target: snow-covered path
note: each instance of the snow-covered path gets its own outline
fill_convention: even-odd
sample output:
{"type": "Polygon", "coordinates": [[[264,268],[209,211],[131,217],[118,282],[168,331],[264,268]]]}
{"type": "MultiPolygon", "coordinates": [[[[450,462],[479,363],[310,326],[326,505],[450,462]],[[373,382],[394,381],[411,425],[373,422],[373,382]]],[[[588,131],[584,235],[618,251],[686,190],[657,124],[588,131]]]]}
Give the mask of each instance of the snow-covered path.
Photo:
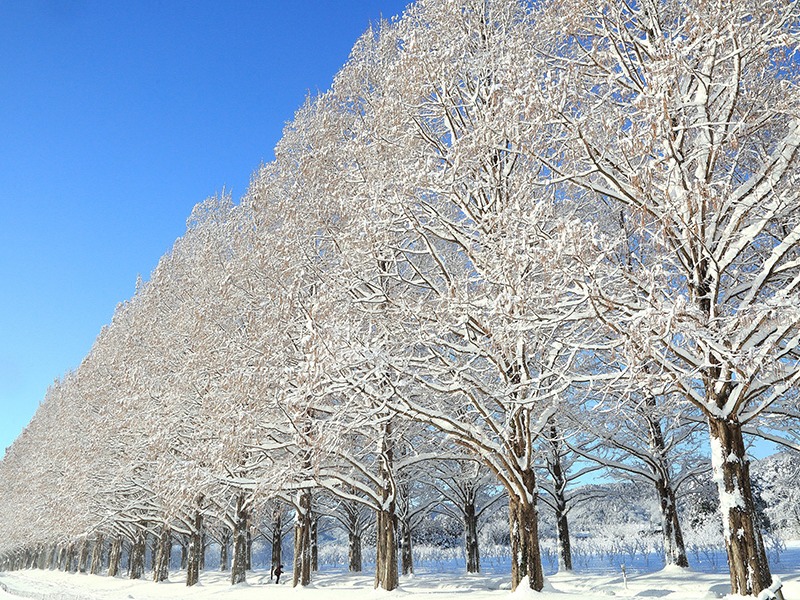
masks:
{"type": "MultiPolygon", "coordinates": [[[[144,580],[134,581],[123,578],[114,578],[49,571],[30,570],[0,574],[0,582],[9,592],[0,591],[0,600],[16,600],[20,597],[53,600],[160,600],[171,599],[222,600],[357,600],[399,599],[422,596],[437,600],[499,600],[505,598],[536,598],[540,600],[606,600],[610,597],[629,598],[668,598],[672,600],[697,600],[723,597],[727,590],[727,576],[701,573],[672,568],[654,573],[629,577],[626,586],[621,576],[596,576],[577,574],[558,574],[549,578],[546,591],[538,594],[522,588],[512,595],[507,588],[507,578],[479,575],[475,576],[427,575],[401,579],[401,588],[391,593],[372,589],[372,576],[335,573],[318,574],[313,585],[304,589],[293,589],[289,583],[277,585],[270,582],[264,572],[248,573],[248,583],[232,587],[224,574],[204,572],[201,584],[192,588],[185,588],[181,573],[172,574],[169,582],[157,584],[144,580]]],[[[794,572],[782,575],[785,600],[800,600],[800,564],[794,572]]]]}

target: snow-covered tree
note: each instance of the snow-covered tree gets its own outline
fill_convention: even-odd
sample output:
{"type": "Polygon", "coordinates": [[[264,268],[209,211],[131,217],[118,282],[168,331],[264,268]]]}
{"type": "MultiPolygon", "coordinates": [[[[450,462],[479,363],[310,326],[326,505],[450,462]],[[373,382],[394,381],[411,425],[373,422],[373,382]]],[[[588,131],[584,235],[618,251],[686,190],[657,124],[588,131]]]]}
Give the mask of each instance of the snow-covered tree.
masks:
{"type": "Polygon", "coordinates": [[[434,510],[442,512],[463,523],[464,547],[467,573],[480,573],[480,553],[478,535],[484,514],[495,509],[500,501],[506,500],[505,495],[490,470],[475,460],[444,459],[436,461],[428,467],[431,472],[428,484],[443,501],[434,510]]]}
{"type": "Polygon", "coordinates": [[[540,14],[537,43],[549,66],[538,76],[539,90],[549,105],[550,144],[540,152],[548,170],[544,177],[571,195],[591,194],[620,220],[616,233],[607,226],[601,238],[587,230],[586,240],[593,240],[595,259],[582,262],[579,286],[591,295],[598,317],[619,334],[627,352],[625,360],[631,372],[650,364],[706,417],[722,507],[733,594],[758,594],[772,586],[772,579],[757,524],[742,428],[795,401],[792,389],[800,378],[798,359],[800,203],[798,197],[800,70],[794,57],[798,40],[798,6],[794,3],[751,0],[729,3],[670,1],[630,3],[573,1],[548,3],[540,14]]]}
{"type": "Polygon", "coordinates": [[[578,414],[579,426],[591,436],[581,444],[573,446],[577,454],[607,469],[611,476],[647,481],[652,485],[660,506],[665,563],[685,567],[689,565],[679,517],[677,497],[684,484],[708,469],[707,460],[701,448],[698,434],[699,424],[679,410],[681,403],[669,397],[669,392],[659,388],[657,383],[642,379],[634,385],[645,390],[642,394],[625,390],[617,395],[608,392],[602,400],[588,402],[578,414]]]}

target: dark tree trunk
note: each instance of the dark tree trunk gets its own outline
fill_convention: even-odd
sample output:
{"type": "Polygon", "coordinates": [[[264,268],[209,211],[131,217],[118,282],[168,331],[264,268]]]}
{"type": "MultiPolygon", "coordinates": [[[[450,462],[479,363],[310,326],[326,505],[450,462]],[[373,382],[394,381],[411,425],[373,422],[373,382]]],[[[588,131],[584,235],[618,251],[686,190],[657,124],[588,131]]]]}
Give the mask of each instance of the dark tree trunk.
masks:
{"type": "Polygon", "coordinates": [[[557,531],[559,551],[559,571],[572,571],[571,545],[566,507],[557,505],[558,510],[556,516],[557,531]]]}
{"type": "Polygon", "coordinates": [[[88,539],[84,537],[81,541],[80,545],[78,563],[78,571],[82,573],[86,573],[88,568],[89,552],[89,543],[88,539]]]}
{"type": "Polygon", "coordinates": [[[129,555],[129,569],[128,573],[130,579],[140,579],[144,576],[145,566],[146,534],[143,530],[136,534],[132,543],[129,555]]]}
{"type": "Polygon", "coordinates": [[[57,556],[57,561],[55,566],[55,570],[65,570],[65,564],[67,549],[68,544],[62,543],[59,548],[57,556]]]}
{"type": "Polygon", "coordinates": [[[250,530],[249,525],[246,532],[246,547],[245,562],[246,570],[252,570],[252,553],[253,539],[251,530],[250,530]]]}
{"type": "Polygon", "coordinates": [[[397,588],[399,580],[398,574],[396,530],[397,526],[396,499],[394,492],[395,487],[392,483],[393,449],[391,440],[392,428],[391,422],[386,422],[381,442],[380,471],[380,478],[382,482],[381,499],[381,508],[377,511],[376,526],[376,563],[375,588],[382,588],[387,591],[391,591],[397,588]]]}
{"type": "Polygon", "coordinates": [[[568,509],[566,496],[567,478],[562,466],[561,457],[561,445],[558,431],[555,425],[551,423],[549,440],[550,450],[548,458],[548,468],[553,480],[553,499],[555,507],[555,516],[557,528],[559,571],[572,571],[571,543],[569,534],[568,519],[568,509]]]}
{"type": "Polygon", "coordinates": [[[48,561],[48,568],[51,570],[57,569],[59,553],[59,548],[58,544],[53,544],[51,548],[50,555],[48,561]]]}
{"type": "Polygon", "coordinates": [[[311,528],[310,532],[311,540],[311,572],[318,572],[318,528],[319,516],[313,515],[311,521],[311,528]]]}
{"type": "Polygon", "coordinates": [[[186,538],[182,538],[180,541],[180,570],[187,570],[188,566],[188,542],[186,538]]]}
{"type": "Polygon", "coordinates": [[[478,540],[478,522],[474,494],[469,492],[463,508],[464,518],[465,552],[466,556],[466,569],[468,573],[476,573],[480,572],[480,562],[478,540]]]}
{"type": "Polygon", "coordinates": [[[46,545],[43,544],[38,547],[37,567],[39,570],[43,570],[47,568],[47,564],[49,557],[49,551],[46,545]]]}
{"type": "Polygon", "coordinates": [[[203,552],[202,543],[203,517],[201,510],[199,508],[195,513],[194,520],[192,524],[192,530],[189,537],[186,566],[187,573],[186,586],[193,586],[199,582],[200,562],[200,556],[203,552]]]}
{"type": "Polygon", "coordinates": [[[294,532],[294,553],[293,586],[307,586],[311,580],[311,512],[312,496],[310,491],[304,490],[299,493],[297,498],[295,527],[294,532]]]}
{"type": "Polygon", "coordinates": [[[153,575],[154,582],[162,582],[168,580],[171,549],[171,533],[170,528],[166,523],[162,527],[159,537],[155,539],[153,551],[154,558],[153,575]]]}
{"type": "Polygon", "coordinates": [[[741,425],[735,421],[709,418],[709,426],[714,474],[718,485],[730,574],[731,593],[743,596],[757,596],[772,585],[772,578],[761,533],[757,524],[756,512],[741,425]]]}
{"type": "Polygon", "coordinates": [[[77,572],[77,554],[75,544],[74,542],[70,542],[67,548],[63,570],[69,572],[77,572]]]}
{"type": "Polygon", "coordinates": [[[233,585],[247,581],[246,580],[248,545],[248,537],[249,515],[244,494],[240,494],[237,498],[236,513],[234,518],[233,541],[234,548],[233,555],[233,563],[231,571],[231,584],[233,585]]]}
{"type": "Polygon", "coordinates": [[[396,517],[397,534],[399,538],[400,555],[401,571],[404,576],[413,574],[413,564],[412,545],[410,515],[410,506],[409,487],[407,483],[403,483],[398,486],[398,499],[400,503],[396,517]]]}
{"type": "Polygon", "coordinates": [[[363,567],[361,530],[360,515],[359,507],[354,504],[348,504],[343,506],[347,516],[348,532],[348,568],[350,572],[361,572],[363,567]]]}
{"type": "Polygon", "coordinates": [[[282,506],[277,506],[273,513],[272,532],[271,575],[277,567],[282,564],[282,506]]]}
{"type": "MultiPolygon", "coordinates": [[[[509,522],[512,562],[512,591],[516,590],[520,583],[527,577],[529,588],[540,592],[544,586],[544,580],[538,535],[538,513],[536,502],[538,494],[534,469],[530,462],[532,430],[531,420],[537,418],[533,413],[533,409],[520,407],[508,415],[512,429],[509,441],[513,451],[509,463],[519,465],[520,470],[517,477],[521,484],[521,489],[509,489],[509,522]]],[[[518,387],[522,380],[523,367],[516,361],[508,367],[507,375],[510,383],[518,387]]],[[[516,400],[517,392],[512,392],[512,399],[516,400]]]]}
{"type": "Polygon", "coordinates": [[[102,571],[104,548],[104,538],[102,534],[98,534],[95,539],[92,551],[90,566],[90,573],[97,576],[102,571]]]}
{"type": "Polygon", "coordinates": [[[400,532],[400,544],[401,564],[402,574],[405,575],[413,574],[414,570],[413,563],[411,528],[406,517],[406,519],[399,520],[400,532]]]}
{"type": "Polygon", "coordinates": [[[148,534],[148,538],[150,550],[150,572],[154,574],[154,578],[156,569],[158,547],[160,536],[153,534],[148,534]]]}
{"type": "Polygon", "coordinates": [[[113,577],[118,576],[122,553],[122,540],[120,536],[114,536],[109,553],[109,559],[108,576],[113,577]]]}
{"type": "Polygon", "coordinates": [[[348,568],[350,572],[361,572],[363,563],[362,556],[362,543],[361,536],[351,530],[349,533],[348,558],[348,568]]]}
{"type": "Polygon", "coordinates": [[[662,520],[662,533],[664,545],[665,563],[688,568],[688,561],[677,512],[675,501],[675,494],[668,479],[668,475],[663,472],[657,475],[655,486],[659,502],[662,520]]]}
{"type": "Polygon", "coordinates": [[[536,591],[541,591],[544,586],[544,582],[538,536],[538,514],[535,502],[536,495],[535,476],[532,469],[527,469],[521,473],[527,493],[525,498],[520,498],[512,494],[509,499],[509,516],[512,562],[512,591],[516,589],[526,576],[529,586],[536,591]]]}
{"type": "Polygon", "coordinates": [[[208,545],[207,536],[204,530],[201,535],[201,550],[199,560],[199,570],[201,571],[205,570],[205,564],[206,552],[208,545]]]}
{"type": "Polygon", "coordinates": [[[229,551],[228,553],[231,537],[231,530],[223,524],[222,529],[220,545],[220,571],[224,572],[228,571],[230,567],[229,562],[229,551]]]}
{"type": "Polygon", "coordinates": [[[377,515],[376,534],[377,538],[375,587],[391,591],[398,587],[397,548],[395,526],[396,516],[394,510],[394,503],[391,503],[388,510],[378,510],[377,515]]]}
{"type": "Polygon", "coordinates": [[[649,395],[645,400],[649,411],[647,418],[650,437],[649,443],[655,463],[650,467],[654,475],[655,485],[662,521],[662,533],[664,548],[665,564],[683,567],[688,567],[688,560],[678,516],[674,490],[671,483],[669,462],[663,432],[657,416],[658,405],[655,397],[649,395]]]}

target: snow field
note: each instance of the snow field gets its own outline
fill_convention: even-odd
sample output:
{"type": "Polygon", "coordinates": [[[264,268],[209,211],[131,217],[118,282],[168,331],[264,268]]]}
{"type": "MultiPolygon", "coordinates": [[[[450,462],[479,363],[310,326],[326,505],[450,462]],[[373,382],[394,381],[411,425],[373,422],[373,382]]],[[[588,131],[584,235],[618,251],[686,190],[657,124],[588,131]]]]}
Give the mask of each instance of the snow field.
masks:
{"type": "MultiPolygon", "coordinates": [[[[200,585],[187,589],[183,572],[173,572],[168,582],[157,584],[150,581],[66,573],[58,571],[25,570],[0,574],[0,600],[12,600],[23,597],[45,600],[265,600],[371,600],[428,597],[432,600],[491,600],[529,598],[540,600],[606,600],[610,597],[629,598],[668,598],[672,600],[695,600],[723,598],[729,589],[728,575],[700,573],[669,566],[661,571],[644,575],[628,575],[626,583],[621,574],[610,576],[559,573],[548,578],[545,590],[539,594],[524,586],[510,593],[507,576],[431,574],[402,577],[399,589],[393,592],[373,589],[373,577],[367,574],[331,573],[316,573],[313,584],[305,588],[292,588],[290,579],[279,585],[272,584],[266,572],[249,572],[247,583],[231,587],[228,573],[203,572],[200,585]]],[[[784,600],[800,600],[800,564],[791,573],[782,573],[784,600]]]]}

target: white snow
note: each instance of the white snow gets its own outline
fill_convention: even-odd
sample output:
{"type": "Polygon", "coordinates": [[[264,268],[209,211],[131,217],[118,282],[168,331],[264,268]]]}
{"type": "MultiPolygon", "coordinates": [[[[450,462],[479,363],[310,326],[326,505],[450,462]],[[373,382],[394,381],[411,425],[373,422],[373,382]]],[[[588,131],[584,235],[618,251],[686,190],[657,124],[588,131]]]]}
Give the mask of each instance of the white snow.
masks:
{"type": "MultiPolygon", "coordinates": [[[[306,588],[292,588],[290,582],[275,585],[264,572],[248,572],[248,583],[230,586],[227,574],[208,572],[201,573],[201,584],[192,588],[185,588],[183,573],[172,573],[169,582],[156,584],[151,581],[34,570],[0,573],[0,600],[11,600],[20,596],[64,600],[155,600],[173,599],[218,600],[298,600],[373,600],[395,598],[434,597],[438,600],[510,600],[520,598],[544,600],[607,600],[611,596],[626,598],[658,598],[667,597],[671,600],[695,600],[724,597],[730,589],[727,574],[709,574],[673,567],[645,575],[628,575],[626,589],[621,574],[606,576],[559,573],[549,578],[544,592],[537,593],[521,587],[514,593],[510,592],[507,577],[479,575],[425,574],[401,579],[400,588],[393,592],[373,589],[372,574],[359,575],[325,572],[316,574],[313,584],[306,588]]],[[[793,565],[794,572],[781,575],[785,600],[800,600],[800,565],[793,565]]]]}

